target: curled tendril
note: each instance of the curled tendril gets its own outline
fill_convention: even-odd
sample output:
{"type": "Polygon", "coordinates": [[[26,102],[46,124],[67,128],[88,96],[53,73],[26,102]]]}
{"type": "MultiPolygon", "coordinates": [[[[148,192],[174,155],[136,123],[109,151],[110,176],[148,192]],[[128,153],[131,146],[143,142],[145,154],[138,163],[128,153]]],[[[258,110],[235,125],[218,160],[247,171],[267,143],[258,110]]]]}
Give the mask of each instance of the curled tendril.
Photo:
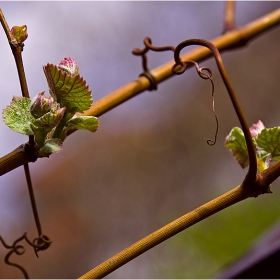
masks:
{"type": "Polygon", "coordinates": [[[14,263],[9,260],[10,256],[14,253],[18,255],[22,255],[25,253],[25,249],[23,245],[19,244],[18,243],[23,240],[26,240],[27,243],[34,248],[35,253],[37,257],[39,257],[38,256],[37,252],[40,251],[45,250],[49,247],[52,242],[46,235],[42,235],[36,238],[35,238],[32,243],[27,237],[27,233],[24,233],[21,237],[15,240],[12,245],[8,245],[0,235],[0,241],[5,248],[11,250],[6,254],[5,259],[5,263],[8,265],[13,266],[19,269],[23,274],[25,278],[25,279],[29,279],[28,273],[26,271],[22,266],[16,263],[14,263]]]}
{"type": "Polygon", "coordinates": [[[158,52],[170,50],[174,52],[175,51],[175,47],[171,46],[157,47],[152,45],[152,41],[150,37],[145,37],[144,41],[145,48],[141,50],[142,49],[137,48],[133,49],[132,53],[135,55],[143,57],[142,58],[142,66],[144,71],[148,73],[149,69],[147,65],[147,57],[146,53],[150,50],[158,52]]]}
{"type": "Polygon", "coordinates": [[[187,65],[187,63],[189,63],[194,64],[194,65],[199,76],[203,79],[205,79],[210,80],[212,88],[211,94],[212,96],[212,110],[215,117],[216,123],[216,128],[214,140],[210,139],[207,140],[207,144],[211,146],[215,145],[217,138],[218,131],[219,125],[218,120],[215,109],[214,94],[214,83],[212,79],[211,80],[212,74],[212,72],[210,68],[206,67],[202,67],[200,68],[197,62],[193,61],[187,61],[183,64],[187,65]],[[206,73],[202,72],[204,71],[208,72],[206,73]]]}
{"type": "MultiPolygon", "coordinates": [[[[174,52],[174,57],[175,63],[172,68],[173,74],[179,75],[183,74],[186,70],[189,63],[194,65],[199,76],[203,79],[210,80],[212,87],[212,110],[214,114],[216,122],[216,130],[214,140],[210,139],[207,140],[207,144],[211,146],[215,145],[217,138],[218,131],[219,125],[217,116],[215,111],[214,96],[214,84],[212,78],[212,72],[210,68],[204,67],[200,68],[197,62],[193,61],[182,61],[180,57],[180,53],[181,49],[185,47],[184,42],[178,45],[176,48],[172,46],[156,47],[152,45],[152,41],[150,37],[145,37],[144,42],[145,48],[143,49],[136,48],[131,52],[135,55],[142,57],[142,65],[144,72],[139,76],[145,76],[149,80],[151,85],[150,90],[157,89],[157,85],[155,79],[151,73],[147,65],[147,57],[146,53],[150,50],[158,52],[170,50],[174,52]]],[[[199,42],[203,45],[207,45],[207,42],[205,40],[195,39],[190,40],[185,42],[190,42],[195,43],[199,42]]]]}
{"type": "Polygon", "coordinates": [[[212,74],[212,72],[210,68],[206,67],[202,67],[200,68],[197,62],[193,61],[188,61],[184,62],[180,60],[173,65],[172,70],[173,73],[179,75],[183,74],[186,70],[187,68],[187,64],[192,64],[194,65],[199,76],[203,79],[205,79],[210,80],[212,87],[212,110],[214,114],[216,122],[216,130],[214,140],[210,139],[207,140],[207,144],[211,146],[215,145],[217,138],[218,131],[219,125],[218,120],[215,109],[214,98],[214,84],[212,78],[211,80],[212,74]],[[204,71],[208,72],[206,73],[202,72],[204,71]],[[180,66],[180,67],[178,70],[178,66],[180,66]]]}
{"type": "Polygon", "coordinates": [[[214,138],[214,140],[210,139],[207,140],[207,144],[211,146],[215,145],[217,138],[219,126],[219,124],[215,109],[214,96],[214,85],[213,81],[209,75],[208,78],[210,80],[212,87],[212,110],[215,117],[216,125],[216,130],[214,138]]]}

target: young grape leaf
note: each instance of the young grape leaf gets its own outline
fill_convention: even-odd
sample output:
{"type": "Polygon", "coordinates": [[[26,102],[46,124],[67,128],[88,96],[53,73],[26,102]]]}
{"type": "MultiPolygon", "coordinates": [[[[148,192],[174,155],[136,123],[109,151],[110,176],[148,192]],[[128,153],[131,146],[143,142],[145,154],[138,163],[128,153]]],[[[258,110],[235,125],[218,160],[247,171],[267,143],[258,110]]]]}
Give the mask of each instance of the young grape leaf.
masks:
{"type": "Polygon", "coordinates": [[[251,136],[254,137],[256,137],[265,127],[262,121],[259,120],[256,124],[254,124],[249,128],[251,136]]]}
{"type": "Polygon", "coordinates": [[[61,104],[61,107],[66,107],[68,112],[69,111],[73,113],[78,112],[82,112],[88,109],[91,105],[93,101],[91,97],[91,91],[85,81],[80,75],[72,76],[63,71],[56,66],[52,64],[47,64],[46,66],[42,66],[50,89],[50,93],[57,102],[61,104]]]}
{"type": "Polygon", "coordinates": [[[280,159],[280,127],[273,127],[275,128],[264,129],[259,133],[255,139],[259,147],[264,150],[271,155],[271,159],[272,161],[276,161],[280,159]]]}
{"type": "Polygon", "coordinates": [[[30,111],[31,115],[35,117],[35,118],[39,118],[51,110],[52,106],[54,103],[54,101],[52,97],[49,97],[49,98],[44,95],[44,91],[43,91],[39,93],[32,99],[30,106],[30,111]]]}
{"type": "Polygon", "coordinates": [[[3,119],[7,126],[13,130],[19,133],[21,133],[27,135],[33,135],[33,131],[29,125],[35,121],[35,119],[31,114],[29,110],[30,105],[31,101],[29,98],[22,97],[18,97],[14,96],[10,104],[4,109],[2,113],[3,119]]]}
{"type": "Polygon", "coordinates": [[[55,127],[56,127],[63,117],[65,110],[65,108],[59,108],[59,104],[57,102],[57,109],[49,112],[38,118],[34,121],[34,124],[41,129],[42,129],[46,132],[52,131],[51,130],[55,127]]]}
{"type": "Polygon", "coordinates": [[[66,72],[71,76],[75,76],[79,74],[79,67],[75,59],[74,59],[70,57],[66,57],[59,63],[58,68],[66,72]]]}
{"type": "Polygon", "coordinates": [[[76,116],[74,117],[66,123],[66,127],[67,129],[70,128],[81,129],[88,130],[92,132],[94,132],[98,129],[99,123],[98,118],[91,116],[82,116],[76,117],[76,116]]]}
{"type": "Polygon", "coordinates": [[[60,139],[52,138],[47,140],[46,140],[44,145],[43,147],[39,149],[38,154],[42,157],[47,157],[53,153],[56,153],[62,151],[62,141],[60,139]]]}
{"type": "Polygon", "coordinates": [[[234,127],[230,132],[230,134],[226,137],[225,146],[230,150],[231,150],[233,155],[241,166],[243,168],[247,167],[249,163],[247,148],[243,131],[239,128],[238,127],[234,127]]]}

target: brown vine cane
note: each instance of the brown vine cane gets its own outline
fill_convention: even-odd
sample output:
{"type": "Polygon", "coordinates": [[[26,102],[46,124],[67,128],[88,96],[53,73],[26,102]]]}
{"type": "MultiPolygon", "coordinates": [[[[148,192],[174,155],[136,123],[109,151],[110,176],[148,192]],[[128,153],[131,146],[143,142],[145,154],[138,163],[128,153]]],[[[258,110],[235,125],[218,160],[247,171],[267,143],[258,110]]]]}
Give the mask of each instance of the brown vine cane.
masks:
{"type": "MultiPolygon", "coordinates": [[[[248,140],[248,133],[246,135],[246,143],[248,142],[249,146],[248,150],[250,157],[251,168],[245,178],[242,184],[230,191],[207,203],[188,213],[142,239],[104,262],[79,278],[80,279],[95,279],[102,278],[133,259],[152,248],[180,232],[200,221],[232,205],[249,197],[269,192],[269,187],[263,186],[253,189],[247,187],[250,182],[256,183],[256,168],[255,163],[256,159],[254,150],[250,144],[252,141],[251,136],[248,140]]],[[[215,57],[218,67],[231,99],[243,129],[248,132],[250,132],[238,102],[233,89],[228,78],[225,70],[218,50],[212,43],[204,40],[196,39],[191,39],[183,42],[177,46],[174,52],[175,63],[172,68],[173,74],[183,74],[187,68],[187,63],[193,63],[196,67],[198,74],[205,79],[211,79],[212,71],[207,68],[199,68],[195,62],[189,61],[183,62],[180,58],[180,51],[185,47],[189,45],[201,45],[210,49],[215,57]],[[207,74],[203,73],[203,70],[207,70],[207,74]]],[[[146,53],[148,46],[142,51],[142,55],[146,53]]],[[[147,58],[145,58],[145,63],[147,62],[147,58]]],[[[214,90],[212,87],[212,94],[214,90]]]]}

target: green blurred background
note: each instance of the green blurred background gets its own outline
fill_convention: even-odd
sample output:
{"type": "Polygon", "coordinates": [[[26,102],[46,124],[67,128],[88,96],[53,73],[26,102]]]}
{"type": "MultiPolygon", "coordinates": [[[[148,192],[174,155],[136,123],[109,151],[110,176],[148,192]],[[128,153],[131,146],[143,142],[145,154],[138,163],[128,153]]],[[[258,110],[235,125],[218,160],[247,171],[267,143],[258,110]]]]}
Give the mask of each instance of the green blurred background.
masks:
{"type": "MultiPolygon", "coordinates": [[[[14,256],[10,260],[23,264],[31,278],[77,278],[100,263],[148,234],[191,210],[240,184],[247,170],[242,170],[224,146],[224,139],[231,129],[239,124],[213,59],[209,59],[199,65],[212,68],[215,87],[215,103],[220,126],[216,146],[207,146],[206,139],[213,138],[215,131],[215,120],[212,113],[211,84],[199,78],[194,69],[160,84],[157,91],[147,91],[100,117],[100,129],[94,134],[83,131],[76,132],[65,141],[63,152],[30,164],[36,198],[43,231],[54,241],[51,247],[36,258],[31,248],[26,245],[26,252],[22,257],[14,256]]],[[[133,48],[143,48],[143,38],[149,35],[156,46],[175,45],[188,38],[201,38],[210,40],[220,35],[223,29],[224,2],[175,2],[1,2],[0,6],[10,26],[27,24],[29,36],[26,42],[23,57],[31,97],[43,90],[48,90],[41,66],[49,62],[56,64],[65,57],[70,56],[76,59],[80,67],[80,73],[86,80],[92,90],[93,99],[97,100],[121,86],[137,78],[142,71],[140,58],[130,54],[133,48]]],[[[272,186],[273,194],[265,195],[239,203],[177,235],[110,274],[107,278],[212,278],[242,255],[280,216],[280,187],[278,179],[272,186]]],[[[242,105],[249,124],[256,123],[260,118],[268,128],[279,125],[280,115],[279,111],[280,31],[278,27],[261,36],[245,47],[221,54],[226,68],[242,105]]],[[[0,233],[9,245],[26,231],[30,239],[36,238],[36,230],[31,210],[23,169],[19,168],[0,178],[0,233]]],[[[4,32],[0,32],[1,49],[0,54],[0,92],[2,109],[9,103],[13,95],[21,95],[15,66],[4,32]]],[[[241,26],[279,7],[279,2],[246,2],[236,2],[236,25],[241,26]]],[[[6,154],[27,140],[25,136],[10,131],[1,120],[0,127],[1,138],[0,155],[6,154]]],[[[6,249],[0,245],[0,278],[22,278],[21,272],[4,264],[6,249]]],[[[150,53],[148,66],[152,69],[172,59],[171,53],[150,53]]]]}

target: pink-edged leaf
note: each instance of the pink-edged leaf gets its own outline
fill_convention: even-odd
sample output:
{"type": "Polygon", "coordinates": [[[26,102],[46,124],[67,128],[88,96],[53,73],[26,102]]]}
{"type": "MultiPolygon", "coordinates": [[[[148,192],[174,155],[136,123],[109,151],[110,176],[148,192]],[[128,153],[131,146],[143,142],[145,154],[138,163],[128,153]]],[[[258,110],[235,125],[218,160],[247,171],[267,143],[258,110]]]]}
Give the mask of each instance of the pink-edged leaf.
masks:
{"type": "Polygon", "coordinates": [[[79,74],[79,68],[77,63],[75,59],[68,57],[66,57],[59,63],[58,68],[66,72],[72,76],[75,76],[79,74]]]}
{"type": "Polygon", "coordinates": [[[259,120],[257,123],[252,125],[249,129],[252,137],[256,137],[265,127],[262,121],[259,120]]]}
{"type": "Polygon", "coordinates": [[[42,66],[49,86],[50,93],[55,100],[56,101],[61,104],[61,107],[66,107],[67,111],[69,111],[73,113],[78,112],[82,112],[88,109],[91,105],[93,101],[91,95],[91,91],[85,81],[80,75],[72,76],[60,69],[56,66],[52,64],[47,64],[46,66],[42,66]]]}

